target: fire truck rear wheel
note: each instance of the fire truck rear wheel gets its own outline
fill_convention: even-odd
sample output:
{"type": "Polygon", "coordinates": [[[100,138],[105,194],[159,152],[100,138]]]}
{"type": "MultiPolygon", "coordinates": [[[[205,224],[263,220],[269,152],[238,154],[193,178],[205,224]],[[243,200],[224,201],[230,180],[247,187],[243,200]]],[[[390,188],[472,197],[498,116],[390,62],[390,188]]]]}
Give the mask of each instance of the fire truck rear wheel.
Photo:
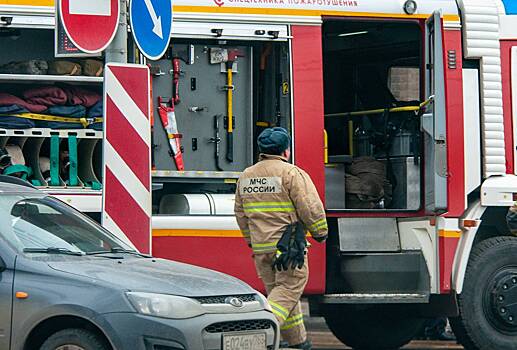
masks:
{"type": "Polygon", "coordinates": [[[515,256],[517,249],[517,237],[496,237],[481,242],[473,248],[468,264],[462,293],[458,296],[459,312],[459,317],[451,319],[451,324],[458,340],[468,350],[514,350],[517,343],[517,263],[515,256]]]}
{"type": "Polygon", "coordinates": [[[409,310],[405,310],[398,306],[349,306],[333,305],[328,307],[325,313],[325,317],[327,324],[334,335],[343,343],[357,350],[387,350],[398,349],[411,341],[414,337],[423,327],[424,320],[416,317],[409,312],[409,310]]]}

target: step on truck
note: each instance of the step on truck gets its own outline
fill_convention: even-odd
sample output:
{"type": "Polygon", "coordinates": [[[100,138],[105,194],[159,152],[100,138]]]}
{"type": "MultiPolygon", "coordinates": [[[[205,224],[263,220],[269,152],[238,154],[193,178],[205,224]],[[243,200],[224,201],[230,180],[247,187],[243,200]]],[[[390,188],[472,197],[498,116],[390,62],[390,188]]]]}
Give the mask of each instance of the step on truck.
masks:
{"type": "MultiPolygon", "coordinates": [[[[517,200],[517,127],[517,7],[513,0],[341,0],[301,1],[175,0],[171,46],[163,57],[154,61],[144,59],[130,38],[127,48],[129,63],[148,64],[152,76],[153,130],[152,253],[157,256],[208,267],[237,276],[257,288],[262,288],[246,245],[233,215],[233,195],[239,174],[258,159],[256,137],[266,126],[285,126],[293,136],[293,162],[307,171],[315,182],[328,214],[329,238],[325,245],[313,244],[309,251],[311,277],[306,289],[312,314],[324,316],[332,332],[343,342],[357,349],[393,349],[410,342],[426,318],[448,316],[459,342],[469,349],[515,350],[517,342],[517,240],[506,223],[508,210],[517,200]],[[178,137],[173,148],[158,114],[160,105],[174,106],[178,137]]],[[[32,170],[28,180],[100,221],[102,217],[102,170],[102,128],[73,128],[57,124],[41,124],[41,120],[29,128],[6,123],[0,125],[0,146],[8,152],[22,153],[24,165],[32,170]]],[[[37,60],[44,60],[54,68],[54,5],[52,0],[27,1],[0,1],[0,91],[20,97],[34,85],[75,86],[102,94],[103,76],[73,72],[64,64],[47,71],[37,60]]],[[[93,59],[105,61],[103,54],[93,59]]]]}

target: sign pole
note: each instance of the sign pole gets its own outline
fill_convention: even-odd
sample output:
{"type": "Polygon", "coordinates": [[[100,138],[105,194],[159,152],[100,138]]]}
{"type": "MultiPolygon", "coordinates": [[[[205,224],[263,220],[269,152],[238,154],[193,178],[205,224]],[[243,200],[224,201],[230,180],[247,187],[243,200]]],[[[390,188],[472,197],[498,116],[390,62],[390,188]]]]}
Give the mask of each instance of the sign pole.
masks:
{"type": "Polygon", "coordinates": [[[127,17],[127,0],[120,0],[120,12],[119,27],[116,35],[113,41],[108,47],[105,52],[106,58],[107,63],[111,62],[128,63],[128,55],[127,40],[128,36],[127,17]]]}

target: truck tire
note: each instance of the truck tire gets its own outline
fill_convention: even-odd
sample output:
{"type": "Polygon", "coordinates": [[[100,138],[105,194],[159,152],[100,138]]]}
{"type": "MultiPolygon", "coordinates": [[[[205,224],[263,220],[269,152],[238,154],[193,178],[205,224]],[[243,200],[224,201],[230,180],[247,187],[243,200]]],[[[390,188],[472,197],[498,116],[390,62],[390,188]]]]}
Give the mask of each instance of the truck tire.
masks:
{"type": "Polygon", "coordinates": [[[515,255],[517,250],[517,237],[495,237],[481,242],[474,247],[470,256],[465,276],[463,291],[458,297],[459,316],[451,320],[451,325],[459,342],[468,350],[511,350],[516,348],[517,340],[517,306],[515,302],[517,298],[517,259],[515,255]]]}
{"type": "Polygon", "coordinates": [[[109,350],[110,348],[102,338],[91,332],[83,329],[66,329],[55,333],[46,340],[41,347],[40,350],[109,350]]]}
{"type": "Polygon", "coordinates": [[[414,337],[423,327],[424,319],[418,318],[396,306],[391,307],[383,306],[343,306],[334,305],[325,312],[325,319],[332,333],[343,343],[357,350],[387,350],[398,349],[411,341],[414,337]]]}

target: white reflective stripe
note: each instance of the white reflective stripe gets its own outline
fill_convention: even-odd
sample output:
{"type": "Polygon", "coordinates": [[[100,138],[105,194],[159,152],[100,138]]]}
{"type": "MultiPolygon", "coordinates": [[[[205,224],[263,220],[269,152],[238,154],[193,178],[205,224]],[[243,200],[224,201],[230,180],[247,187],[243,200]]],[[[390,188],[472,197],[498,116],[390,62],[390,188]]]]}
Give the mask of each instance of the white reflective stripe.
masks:
{"type": "Polygon", "coordinates": [[[113,102],[139,135],[146,145],[150,147],[150,135],[146,132],[149,128],[150,121],[135,103],[111,71],[110,69],[106,69],[106,89],[107,93],[111,98],[113,102]]]}
{"type": "Polygon", "coordinates": [[[281,327],[281,330],[287,330],[303,324],[304,320],[303,319],[303,314],[300,314],[287,318],[285,322],[281,327]]]}
{"type": "Polygon", "coordinates": [[[252,248],[254,252],[265,252],[276,251],[277,249],[277,242],[273,242],[269,243],[252,243],[252,248]]]}
{"type": "Polygon", "coordinates": [[[136,250],[138,250],[137,249],[116,223],[108,214],[108,213],[104,212],[104,216],[103,225],[106,229],[112,233],[118,238],[136,250]]]}
{"type": "Polygon", "coordinates": [[[311,225],[310,229],[313,231],[317,231],[323,228],[328,228],[328,223],[327,225],[326,217],[325,219],[321,219],[317,221],[312,225],[311,225]]]}
{"type": "Polygon", "coordinates": [[[70,14],[75,15],[84,15],[107,16],[111,15],[111,0],[69,0],[69,10],[70,14]]]}
{"type": "Polygon", "coordinates": [[[105,145],[105,149],[104,153],[106,158],[105,161],[106,165],[118,180],[122,184],[131,184],[131,186],[125,186],[125,189],[145,213],[150,213],[151,199],[151,195],[139,179],[111,145],[107,140],[104,144],[105,145]]]}

